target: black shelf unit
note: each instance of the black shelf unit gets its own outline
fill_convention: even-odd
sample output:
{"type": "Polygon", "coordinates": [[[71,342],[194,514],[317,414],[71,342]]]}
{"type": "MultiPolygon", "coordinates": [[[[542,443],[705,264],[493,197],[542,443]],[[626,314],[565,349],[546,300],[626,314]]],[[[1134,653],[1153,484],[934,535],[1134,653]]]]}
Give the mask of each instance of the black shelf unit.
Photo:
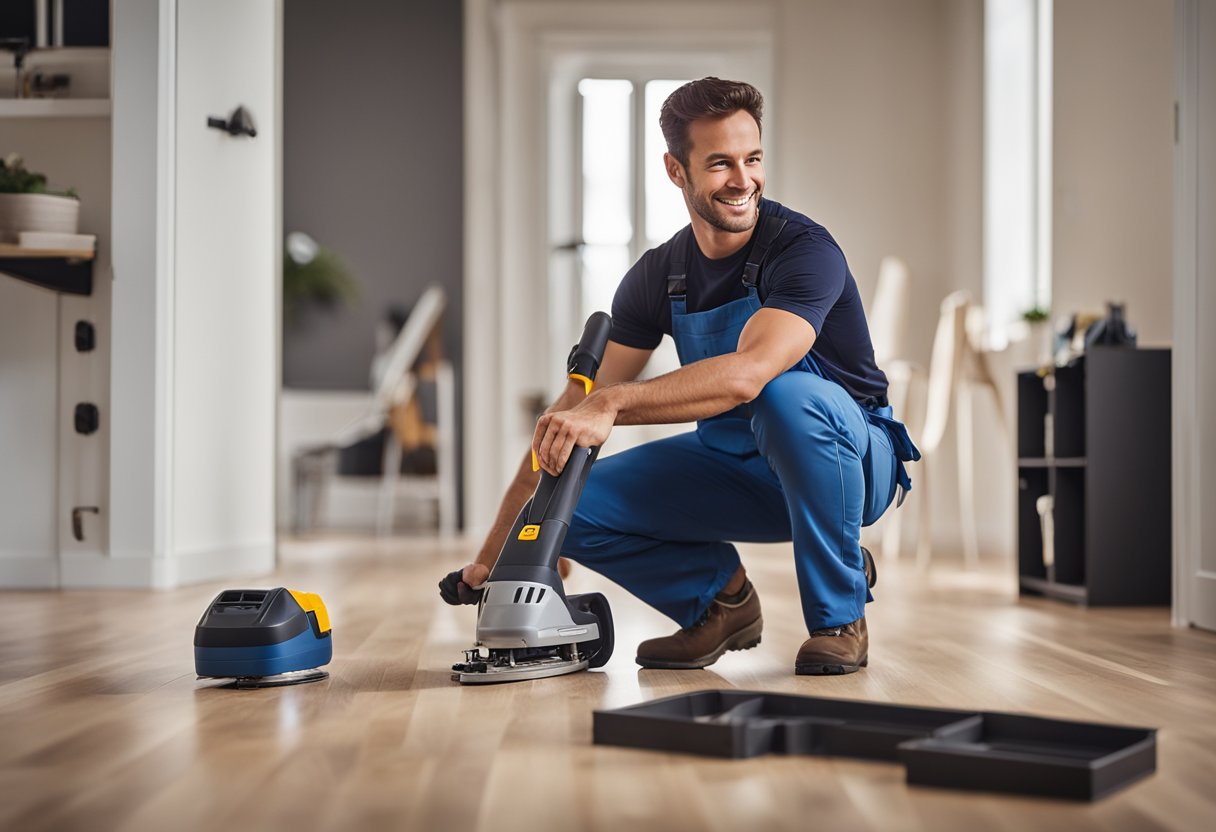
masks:
{"type": "Polygon", "coordinates": [[[1170,350],[1094,347],[1075,363],[1057,369],[1046,379],[1033,371],[1018,374],[1018,566],[1020,592],[1094,606],[1169,604],[1171,597],[1171,373],[1170,350]],[[1037,499],[1049,493],[1054,499],[1054,563],[1046,565],[1037,499]]]}

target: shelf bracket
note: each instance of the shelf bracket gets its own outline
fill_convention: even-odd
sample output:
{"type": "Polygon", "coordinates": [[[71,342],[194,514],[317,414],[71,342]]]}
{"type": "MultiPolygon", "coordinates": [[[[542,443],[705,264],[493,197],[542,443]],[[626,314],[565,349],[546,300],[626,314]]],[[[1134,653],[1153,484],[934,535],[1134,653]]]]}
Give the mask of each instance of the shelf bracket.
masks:
{"type": "Polygon", "coordinates": [[[58,292],[67,294],[87,296],[91,295],[93,284],[93,261],[79,258],[57,257],[20,257],[0,256],[0,272],[14,278],[58,292]]]}

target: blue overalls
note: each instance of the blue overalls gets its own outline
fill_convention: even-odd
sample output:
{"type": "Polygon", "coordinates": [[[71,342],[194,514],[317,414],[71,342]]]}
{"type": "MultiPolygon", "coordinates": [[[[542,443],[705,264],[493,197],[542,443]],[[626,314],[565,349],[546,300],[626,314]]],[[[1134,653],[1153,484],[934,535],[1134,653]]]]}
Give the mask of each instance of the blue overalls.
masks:
{"type": "MultiPolygon", "coordinates": [[[[911,488],[902,461],[920,458],[901,423],[892,420],[890,407],[864,409],[809,356],[770,382],[753,402],[699,422],[696,431],[642,445],[598,460],[591,471],[564,543],[563,554],[605,576],[687,628],[695,622],[741,565],[736,548],[729,542],[793,542],[795,567],[807,631],[846,624],[862,617],[869,595],[860,552],[860,528],[876,521],[891,503],[897,487],[911,488]]],[[[673,336],[682,365],[735,351],[745,323],[761,306],[757,291],[760,269],[785,220],[766,217],[743,272],[747,296],[713,309],[695,313],[686,312],[684,262],[675,262],[668,280],[673,336]]],[[[690,229],[685,229],[688,247],[694,244],[690,229]]]]}

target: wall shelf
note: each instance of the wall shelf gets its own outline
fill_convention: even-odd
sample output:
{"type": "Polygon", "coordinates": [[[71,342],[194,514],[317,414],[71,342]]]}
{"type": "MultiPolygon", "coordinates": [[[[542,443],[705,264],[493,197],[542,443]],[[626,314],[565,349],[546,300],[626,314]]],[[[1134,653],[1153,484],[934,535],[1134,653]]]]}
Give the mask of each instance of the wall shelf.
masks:
{"type": "Polygon", "coordinates": [[[1057,457],[1053,458],[1039,457],[1024,457],[1017,460],[1018,467],[1029,468],[1077,467],[1084,467],[1087,460],[1083,457],[1057,457]]]}
{"type": "Polygon", "coordinates": [[[0,99],[0,118],[87,118],[110,117],[112,110],[112,103],[110,99],[13,99],[0,99]]]}
{"type": "Polygon", "coordinates": [[[60,293],[86,296],[92,294],[93,251],[38,249],[23,248],[12,244],[0,244],[0,273],[60,293]]]}

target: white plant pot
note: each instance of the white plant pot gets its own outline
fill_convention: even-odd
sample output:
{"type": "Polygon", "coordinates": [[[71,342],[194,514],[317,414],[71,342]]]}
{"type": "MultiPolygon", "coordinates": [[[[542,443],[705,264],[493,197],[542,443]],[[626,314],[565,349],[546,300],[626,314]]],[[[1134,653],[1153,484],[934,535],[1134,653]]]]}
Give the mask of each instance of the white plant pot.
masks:
{"type": "Polygon", "coordinates": [[[77,234],[80,204],[77,198],[45,194],[16,194],[0,193],[0,242],[16,243],[20,231],[58,232],[72,234],[77,234]]]}

